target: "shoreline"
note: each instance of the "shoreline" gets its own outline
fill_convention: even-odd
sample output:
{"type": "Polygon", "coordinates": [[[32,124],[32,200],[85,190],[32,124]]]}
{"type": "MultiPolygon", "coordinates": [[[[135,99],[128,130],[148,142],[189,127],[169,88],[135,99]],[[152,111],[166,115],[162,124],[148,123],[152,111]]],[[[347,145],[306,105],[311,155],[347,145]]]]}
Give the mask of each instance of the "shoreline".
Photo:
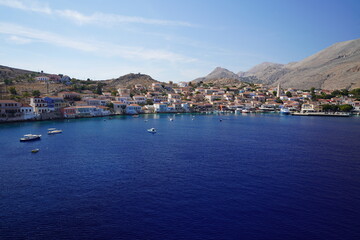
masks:
{"type": "Polygon", "coordinates": [[[224,112],[220,112],[212,111],[210,112],[177,112],[169,113],[171,112],[151,113],[128,114],[112,114],[104,116],[89,116],[83,117],[67,118],[61,117],[63,118],[41,119],[32,119],[22,120],[4,121],[0,121],[0,125],[3,124],[13,123],[36,122],[50,121],[65,120],[83,119],[92,118],[105,118],[121,116],[126,117],[133,116],[160,114],[172,114],[181,115],[185,114],[210,115],[210,114],[215,115],[238,115],[261,114],[275,114],[285,116],[300,116],[313,117],[311,116],[318,117],[347,117],[360,116],[360,113],[341,113],[343,112],[331,113],[320,112],[302,113],[298,112],[287,114],[283,114],[279,112],[254,112],[246,113],[224,112]]]}

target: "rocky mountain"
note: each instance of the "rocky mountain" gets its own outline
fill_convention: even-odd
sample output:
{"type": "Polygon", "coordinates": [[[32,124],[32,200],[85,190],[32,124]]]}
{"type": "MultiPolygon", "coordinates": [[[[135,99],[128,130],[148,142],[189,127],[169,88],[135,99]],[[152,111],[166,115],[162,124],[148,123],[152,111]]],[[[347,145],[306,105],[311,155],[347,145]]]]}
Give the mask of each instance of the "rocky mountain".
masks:
{"type": "Polygon", "coordinates": [[[198,78],[190,82],[199,82],[201,81],[205,83],[211,83],[217,85],[237,85],[241,83],[241,79],[238,75],[227,69],[220,67],[216,67],[212,72],[207,75],[208,76],[198,78]]]}
{"type": "Polygon", "coordinates": [[[261,83],[266,85],[270,85],[277,81],[281,76],[285,75],[288,71],[289,70],[285,67],[286,65],[275,63],[265,62],[255,66],[246,72],[242,72],[241,71],[240,76],[245,77],[253,77],[249,80],[255,83],[261,83]]]}
{"type": "Polygon", "coordinates": [[[193,82],[198,82],[202,81],[204,82],[208,82],[220,79],[228,79],[239,80],[239,76],[232,72],[227,69],[220,67],[216,67],[212,72],[207,75],[208,76],[198,78],[192,81],[193,82]]]}
{"type": "Polygon", "coordinates": [[[140,84],[143,86],[149,87],[153,83],[158,82],[156,83],[160,83],[159,81],[155,80],[151,77],[148,75],[138,73],[138,74],[131,73],[126,75],[125,75],[118,78],[104,81],[106,84],[107,82],[108,87],[118,88],[121,87],[131,87],[136,84],[140,84]]]}
{"type": "Polygon", "coordinates": [[[332,90],[345,88],[348,89],[360,87],[360,39],[337,43],[321,51],[298,62],[286,64],[287,65],[272,63],[263,63],[256,66],[246,72],[240,72],[239,76],[243,76],[247,77],[252,76],[253,83],[262,83],[268,85],[276,85],[279,83],[286,88],[288,87],[300,89],[309,89],[312,87],[332,90]]]}

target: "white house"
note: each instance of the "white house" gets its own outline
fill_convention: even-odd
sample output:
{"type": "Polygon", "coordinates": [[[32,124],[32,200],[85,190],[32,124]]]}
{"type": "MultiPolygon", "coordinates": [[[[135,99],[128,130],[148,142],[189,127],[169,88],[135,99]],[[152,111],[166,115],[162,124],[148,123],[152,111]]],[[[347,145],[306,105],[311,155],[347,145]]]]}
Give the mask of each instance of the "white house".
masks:
{"type": "Polygon", "coordinates": [[[145,104],[146,102],[146,98],[145,96],[137,95],[138,96],[133,96],[134,103],[139,104],[145,104]]]}
{"type": "Polygon", "coordinates": [[[34,97],[30,98],[30,106],[33,107],[35,114],[47,113],[51,111],[51,110],[48,106],[47,102],[42,98],[38,97],[34,97]]]}
{"type": "Polygon", "coordinates": [[[154,103],[154,111],[158,113],[165,112],[167,112],[168,111],[167,104],[161,103],[154,103]]]}
{"type": "Polygon", "coordinates": [[[46,76],[39,76],[34,78],[38,81],[49,81],[50,78],[46,76]]]}
{"type": "Polygon", "coordinates": [[[20,106],[20,111],[22,114],[23,119],[26,120],[35,118],[36,115],[35,114],[33,107],[28,104],[22,104],[21,108],[20,106]]]}
{"type": "Polygon", "coordinates": [[[128,105],[124,103],[119,101],[113,101],[114,109],[115,114],[124,114],[125,112],[125,110],[127,106],[128,105]]]}
{"type": "Polygon", "coordinates": [[[137,104],[131,104],[126,106],[126,111],[125,109],[126,114],[137,114],[142,112],[141,106],[140,106],[137,104]]]}

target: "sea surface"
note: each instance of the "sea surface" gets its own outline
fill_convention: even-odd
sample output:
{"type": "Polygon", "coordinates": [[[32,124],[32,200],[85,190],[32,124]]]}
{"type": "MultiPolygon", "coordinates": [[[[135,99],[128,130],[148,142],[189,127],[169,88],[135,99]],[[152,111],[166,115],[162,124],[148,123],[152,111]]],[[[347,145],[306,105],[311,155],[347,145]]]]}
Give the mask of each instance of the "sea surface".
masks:
{"type": "Polygon", "coordinates": [[[0,239],[172,239],[176,240],[209,239],[219,240],[228,239],[360,239],[360,117],[338,118],[282,116],[276,114],[220,115],[193,115],[189,114],[165,115],[145,115],[135,118],[128,116],[119,116],[112,119],[100,118],[4,124],[0,124],[0,239]],[[33,142],[19,142],[19,138],[28,133],[42,134],[42,140],[33,142]],[[63,134],[47,135],[47,129],[53,127],[63,129],[63,134]],[[153,126],[158,131],[155,135],[146,131],[153,126]],[[30,153],[35,147],[41,149],[37,154],[30,153]]]}

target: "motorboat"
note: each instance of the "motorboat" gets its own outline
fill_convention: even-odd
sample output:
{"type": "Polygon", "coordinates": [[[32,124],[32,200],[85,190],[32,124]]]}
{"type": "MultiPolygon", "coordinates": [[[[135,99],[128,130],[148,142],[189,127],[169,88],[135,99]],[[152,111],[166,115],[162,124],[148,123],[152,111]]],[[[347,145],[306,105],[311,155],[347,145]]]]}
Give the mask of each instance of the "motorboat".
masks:
{"type": "Polygon", "coordinates": [[[250,113],[250,110],[246,109],[244,109],[243,108],[242,113],[250,113]]]}
{"type": "Polygon", "coordinates": [[[30,153],[35,153],[39,152],[40,149],[34,149],[30,151],[32,152],[30,153]]]}
{"type": "Polygon", "coordinates": [[[169,121],[173,121],[174,119],[173,118],[169,118],[169,121]]]}
{"type": "Polygon", "coordinates": [[[48,134],[57,134],[62,133],[62,130],[61,130],[54,128],[49,128],[48,130],[48,134]]]}
{"type": "Polygon", "coordinates": [[[147,130],[149,133],[156,133],[156,129],[155,128],[151,128],[147,130]]]}
{"type": "Polygon", "coordinates": [[[41,136],[41,135],[30,134],[26,134],[26,135],[23,136],[25,137],[20,138],[20,142],[30,141],[39,140],[40,140],[41,136]]]}
{"type": "Polygon", "coordinates": [[[285,115],[289,115],[290,114],[290,110],[287,108],[281,108],[280,111],[281,114],[285,115]]]}

